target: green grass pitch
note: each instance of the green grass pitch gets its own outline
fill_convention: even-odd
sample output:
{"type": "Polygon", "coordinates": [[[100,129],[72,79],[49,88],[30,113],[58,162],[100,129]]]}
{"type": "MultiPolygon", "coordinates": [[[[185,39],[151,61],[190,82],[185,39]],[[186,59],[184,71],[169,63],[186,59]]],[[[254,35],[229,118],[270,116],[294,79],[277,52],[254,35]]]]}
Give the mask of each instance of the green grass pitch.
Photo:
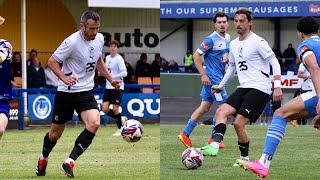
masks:
{"type": "MultiPolygon", "coordinates": [[[[181,162],[181,154],[186,149],[176,137],[183,129],[184,125],[161,125],[161,148],[160,152],[161,156],[161,179],[198,179],[202,180],[209,179],[222,179],[226,180],[235,179],[259,179],[251,172],[232,166],[236,161],[240,154],[237,144],[237,137],[233,126],[228,124],[224,141],[226,148],[219,151],[218,157],[205,157],[202,166],[196,170],[189,170],[184,167],[181,162]]],[[[320,163],[320,132],[309,125],[293,127],[288,123],[286,132],[284,137],[278,148],[276,153],[272,161],[270,172],[267,179],[274,179],[281,180],[286,179],[290,180],[313,179],[320,179],[319,167],[320,163]]],[[[267,126],[251,125],[246,126],[250,139],[250,160],[254,160],[260,157],[263,149],[267,126]]],[[[192,144],[196,147],[201,147],[206,144],[211,130],[211,126],[197,126],[191,136],[192,144]]]]}
{"type": "MultiPolygon", "coordinates": [[[[91,145],[77,160],[75,164],[74,174],[76,179],[131,179],[160,179],[160,127],[157,123],[156,125],[144,125],[145,133],[142,139],[135,144],[126,142],[120,137],[115,137],[111,135],[117,130],[115,126],[100,127],[91,145]]],[[[82,127],[79,128],[66,128],[62,136],[49,156],[49,162],[47,168],[47,175],[44,177],[37,177],[35,173],[35,169],[39,155],[42,149],[43,139],[49,129],[31,130],[20,131],[16,130],[6,131],[0,142],[0,179],[64,179],[68,178],[60,170],[60,166],[69,155],[74,145],[74,141],[84,128],[82,127]]]]}

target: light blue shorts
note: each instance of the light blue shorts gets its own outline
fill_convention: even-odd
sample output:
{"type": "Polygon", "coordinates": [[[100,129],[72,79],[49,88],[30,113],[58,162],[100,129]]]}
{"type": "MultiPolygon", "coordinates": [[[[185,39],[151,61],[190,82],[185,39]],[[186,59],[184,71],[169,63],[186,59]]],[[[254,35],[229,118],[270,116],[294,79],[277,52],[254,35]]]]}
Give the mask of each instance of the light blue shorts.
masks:
{"type": "Polygon", "coordinates": [[[224,89],[219,93],[216,94],[211,92],[211,86],[203,86],[202,90],[200,94],[201,98],[202,96],[202,101],[206,101],[211,103],[212,104],[214,102],[218,102],[216,103],[220,105],[223,104],[228,97],[228,96],[225,89],[224,89]]]}

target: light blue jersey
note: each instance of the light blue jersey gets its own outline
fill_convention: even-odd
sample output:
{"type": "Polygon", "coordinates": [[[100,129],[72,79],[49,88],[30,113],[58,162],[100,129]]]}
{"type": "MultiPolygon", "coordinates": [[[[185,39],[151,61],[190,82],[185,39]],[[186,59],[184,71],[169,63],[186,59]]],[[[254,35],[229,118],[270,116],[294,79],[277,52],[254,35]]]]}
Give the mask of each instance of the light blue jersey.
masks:
{"type": "Polygon", "coordinates": [[[207,101],[212,103],[215,101],[221,104],[227,99],[227,95],[225,90],[224,89],[221,93],[222,100],[221,98],[216,98],[212,92],[211,91],[211,86],[214,85],[218,85],[221,81],[222,80],[225,73],[226,66],[226,62],[222,62],[228,57],[230,42],[230,38],[229,34],[226,34],[225,39],[221,36],[215,31],[210,35],[204,39],[204,40],[198,48],[197,50],[200,54],[204,55],[204,61],[206,66],[205,70],[206,74],[210,80],[212,85],[208,86],[203,86],[202,90],[200,95],[204,101],[207,101]]]}
{"type": "MultiPolygon", "coordinates": [[[[306,68],[308,67],[305,65],[304,58],[305,57],[309,54],[312,53],[315,55],[317,60],[318,66],[320,66],[320,40],[319,36],[313,36],[305,40],[301,43],[297,49],[297,54],[299,58],[303,63],[306,68]]],[[[317,115],[316,108],[318,100],[317,96],[315,91],[311,91],[301,95],[302,98],[304,102],[306,108],[309,113],[310,116],[313,117],[317,115]]]]}

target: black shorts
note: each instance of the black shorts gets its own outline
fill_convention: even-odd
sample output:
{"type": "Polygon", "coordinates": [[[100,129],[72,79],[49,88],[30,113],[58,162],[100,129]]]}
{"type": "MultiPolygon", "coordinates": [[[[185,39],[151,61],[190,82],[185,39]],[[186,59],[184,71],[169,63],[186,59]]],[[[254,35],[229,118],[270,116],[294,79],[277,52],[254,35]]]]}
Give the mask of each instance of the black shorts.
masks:
{"type": "Polygon", "coordinates": [[[255,122],[259,117],[263,111],[268,101],[270,101],[270,95],[259,90],[251,88],[238,88],[234,93],[229,96],[225,103],[226,103],[235,108],[237,112],[233,115],[235,116],[238,114],[242,115],[247,118],[251,120],[249,121],[255,122]]]}
{"type": "Polygon", "coordinates": [[[98,107],[96,99],[94,98],[94,94],[92,90],[89,91],[73,93],[70,93],[58,91],[56,94],[54,102],[54,106],[52,123],[57,124],[63,124],[71,120],[72,120],[73,115],[75,109],[78,114],[79,119],[81,120],[80,115],[81,112],[87,110],[91,109],[95,109],[99,110],[98,107]]]}
{"type": "Polygon", "coordinates": [[[122,98],[123,90],[109,89],[105,89],[103,97],[103,102],[110,102],[110,104],[115,104],[120,105],[121,103],[122,98]]]}

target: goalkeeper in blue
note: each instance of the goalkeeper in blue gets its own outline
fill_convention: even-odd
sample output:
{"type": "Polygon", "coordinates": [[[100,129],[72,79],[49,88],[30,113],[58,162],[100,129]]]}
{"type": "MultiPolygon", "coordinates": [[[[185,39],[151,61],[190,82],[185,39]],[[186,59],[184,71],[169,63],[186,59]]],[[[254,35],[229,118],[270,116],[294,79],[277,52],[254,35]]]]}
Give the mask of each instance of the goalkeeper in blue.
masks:
{"type": "Polygon", "coordinates": [[[305,118],[309,116],[313,117],[313,124],[315,128],[320,129],[320,77],[320,39],[318,35],[319,24],[315,18],[310,16],[305,16],[300,19],[297,24],[298,35],[302,40],[302,42],[297,49],[297,55],[304,65],[310,72],[312,81],[315,89],[300,95],[291,100],[279,109],[275,111],[272,122],[268,129],[265,141],[263,153],[260,158],[252,162],[248,162],[241,160],[237,160],[245,169],[249,169],[254,173],[262,178],[268,177],[271,162],[278,146],[285,133],[287,122],[300,118],[305,118]]]}
{"type": "MultiPolygon", "coordinates": [[[[12,93],[12,89],[10,73],[10,60],[12,56],[12,47],[10,43],[6,40],[2,39],[0,39],[0,89],[0,140],[4,133],[7,125],[8,124],[10,108],[9,106],[9,102],[13,97],[12,93]]],[[[0,16],[0,25],[4,24],[5,19],[4,18],[0,16]]]]}

